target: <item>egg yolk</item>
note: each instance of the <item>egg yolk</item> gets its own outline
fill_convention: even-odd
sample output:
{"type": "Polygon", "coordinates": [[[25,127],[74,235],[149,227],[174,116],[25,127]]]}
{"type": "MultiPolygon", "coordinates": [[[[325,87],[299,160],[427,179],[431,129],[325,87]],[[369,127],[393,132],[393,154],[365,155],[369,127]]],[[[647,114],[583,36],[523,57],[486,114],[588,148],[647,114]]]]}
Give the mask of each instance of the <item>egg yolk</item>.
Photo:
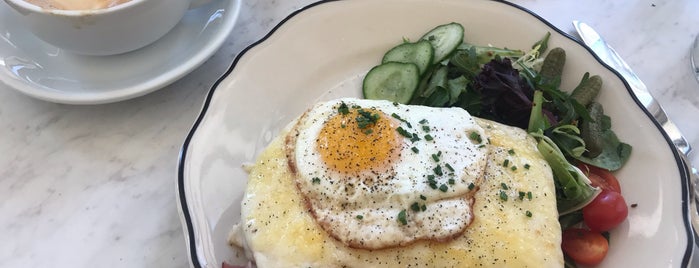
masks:
{"type": "Polygon", "coordinates": [[[318,138],[317,149],[324,163],[330,168],[336,171],[348,174],[354,174],[364,171],[381,172],[390,166],[391,161],[399,157],[402,139],[398,136],[396,129],[399,122],[382,112],[375,109],[352,108],[344,114],[338,113],[325,122],[318,138]]]}

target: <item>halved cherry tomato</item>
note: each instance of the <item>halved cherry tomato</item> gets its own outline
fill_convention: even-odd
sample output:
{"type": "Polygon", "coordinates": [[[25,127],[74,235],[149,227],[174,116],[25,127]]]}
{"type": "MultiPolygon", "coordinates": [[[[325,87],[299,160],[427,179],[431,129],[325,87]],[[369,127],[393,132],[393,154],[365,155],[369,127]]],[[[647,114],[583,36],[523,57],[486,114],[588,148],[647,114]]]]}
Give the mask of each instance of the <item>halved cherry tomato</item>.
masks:
{"type": "Polygon", "coordinates": [[[563,251],[578,264],[589,265],[598,265],[604,258],[608,251],[608,241],[600,233],[585,229],[577,228],[572,228],[564,231],[562,237],[562,242],[561,246],[563,251]]]}
{"type": "Polygon", "coordinates": [[[584,174],[588,176],[592,183],[592,186],[599,187],[604,190],[605,189],[614,191],[621,194],[621,189],[620,184],[614,175],[608,170],[593,166],[582,163],[578,163],[578,168],[583,171],[584,174]]]}
{"type": "Polygon", "coordinates": [[[595,231],[601,232],[610,230],[617,226],[627,218],[628,214],[628,208],[622,195],[617,192],[609,190],[602,190],[602,192],[590,203],[582,209],[584,223],[591,229],[595,231]]]}

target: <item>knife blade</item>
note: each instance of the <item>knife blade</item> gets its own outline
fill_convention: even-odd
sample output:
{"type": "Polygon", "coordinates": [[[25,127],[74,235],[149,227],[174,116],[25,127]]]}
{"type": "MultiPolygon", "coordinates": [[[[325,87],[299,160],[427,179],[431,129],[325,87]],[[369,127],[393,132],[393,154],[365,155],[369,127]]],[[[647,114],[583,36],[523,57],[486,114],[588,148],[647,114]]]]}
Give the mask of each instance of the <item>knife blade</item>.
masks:
{"type": "Polygon", "coordinates": [[[677,127],[667,116],[664,110],[650,93],[646,86],[628,65],[610,45],[605,42],[602,38],[595,30],[585,23],[574,20],[573,24],[577,32],[583,41],[601,60],[621,74],[621,75],[627,82],[631,88],[633,93],[641,103],[652,115],[671,139],[677,149],[684,154],[688,155],[692,149],[689,143],[677,127]]]}

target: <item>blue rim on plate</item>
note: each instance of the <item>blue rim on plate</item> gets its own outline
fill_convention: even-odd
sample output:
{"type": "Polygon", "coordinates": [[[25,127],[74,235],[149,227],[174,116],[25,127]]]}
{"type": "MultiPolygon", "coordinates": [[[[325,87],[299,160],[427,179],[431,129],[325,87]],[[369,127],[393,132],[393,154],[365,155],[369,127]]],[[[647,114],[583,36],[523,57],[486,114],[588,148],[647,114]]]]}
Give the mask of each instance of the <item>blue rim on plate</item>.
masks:
{"type": "MultiPolygon", "coordinates": [[[[236,67],[239,61],[248,51],[264,42],[289,20],[309,9],[324,4],[343,0],[325,0],[313,3],[295,11],[286,17],[261,39],[243,49],[236,57],[227,71],[217,80],[208,93],[205,100],[201,111],[186,138],[180,151],[178,162],[178,173],[177,189],[179,206],[184,225],[184,229],[188,243],[188,252],[191,263],[194,267],[203,267],[197,254],[197,247],[190,209],[187,203],[187,197],[185,191],[185,165],[187,158],[187,151],[193,138],[206,114],[210,106],[214,93],[220,84],[236,67]]],[[[668,146],[672,149],[672,153],[680,175],[682,188],[681,192],[683,224],[688,241],[681,263],[682,267],[688,267],[692,256],[695,237],[690,223],[689,208],[689,168],[684,162],[680,154],[675,148],[668,135],[663,131],[661,126],[643,106],[633,93],[627,81],[615,70],[606,64],[588,47],[581,42],[544,19],[530,10],[516,4],[501,0],[489,0],[513,7],[530,15],[542,22],[552,30],[581,46],[603,66],[610,71],[622,81],[628,93],[636,104],[653,123],[663,136],[668,146]]]]}

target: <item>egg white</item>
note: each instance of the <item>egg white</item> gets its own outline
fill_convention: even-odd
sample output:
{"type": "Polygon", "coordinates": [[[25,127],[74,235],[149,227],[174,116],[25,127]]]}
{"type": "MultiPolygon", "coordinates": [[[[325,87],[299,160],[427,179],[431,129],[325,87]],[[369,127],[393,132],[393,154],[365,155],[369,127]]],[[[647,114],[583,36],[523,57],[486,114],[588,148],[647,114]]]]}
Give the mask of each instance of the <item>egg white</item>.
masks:
{"type": "MultiPolygon", "coordinates": [[[[476,191],[485,167],[487,151],[485,145],[487,138],[483,130],[465,110],[457,108],[439,108],[404,105],[381,100],[370,100],[346,98],[317,104],[302,116],[291,132],[292,138],[288,145],[291,168],[296,171],[296,181],[299,189],[320,225],[334,237],[351,247],[373,249],[404,245],[422,239],[447,240],[462,233],[472,220],[472,196],[476,191]],[[395,159],[389,159],[386,166],[380,169],[361,169],[357,172],[348,173],[339,171],[328,164],[318,150],[321,130],[332,116],[342,116],[337,109],[343,104],[350,109],[361,109],[368,112],[380,114],[391,122],[390,134],[399,139],[395,148],[385,148],[387,152],[375,151],[371,153],[384,154],[397,151],[395,159]],[[397,128],[402,128],[411,138],[398,134],[397,128]]],[[[361,137],[374,134],[355,133],[345,133],[351,128],[333,129],[340,132],[342,137],[355,134],[361,137]]],[[[347,115],[347,124],[356,124],[354,116],[347,115]]]]}

